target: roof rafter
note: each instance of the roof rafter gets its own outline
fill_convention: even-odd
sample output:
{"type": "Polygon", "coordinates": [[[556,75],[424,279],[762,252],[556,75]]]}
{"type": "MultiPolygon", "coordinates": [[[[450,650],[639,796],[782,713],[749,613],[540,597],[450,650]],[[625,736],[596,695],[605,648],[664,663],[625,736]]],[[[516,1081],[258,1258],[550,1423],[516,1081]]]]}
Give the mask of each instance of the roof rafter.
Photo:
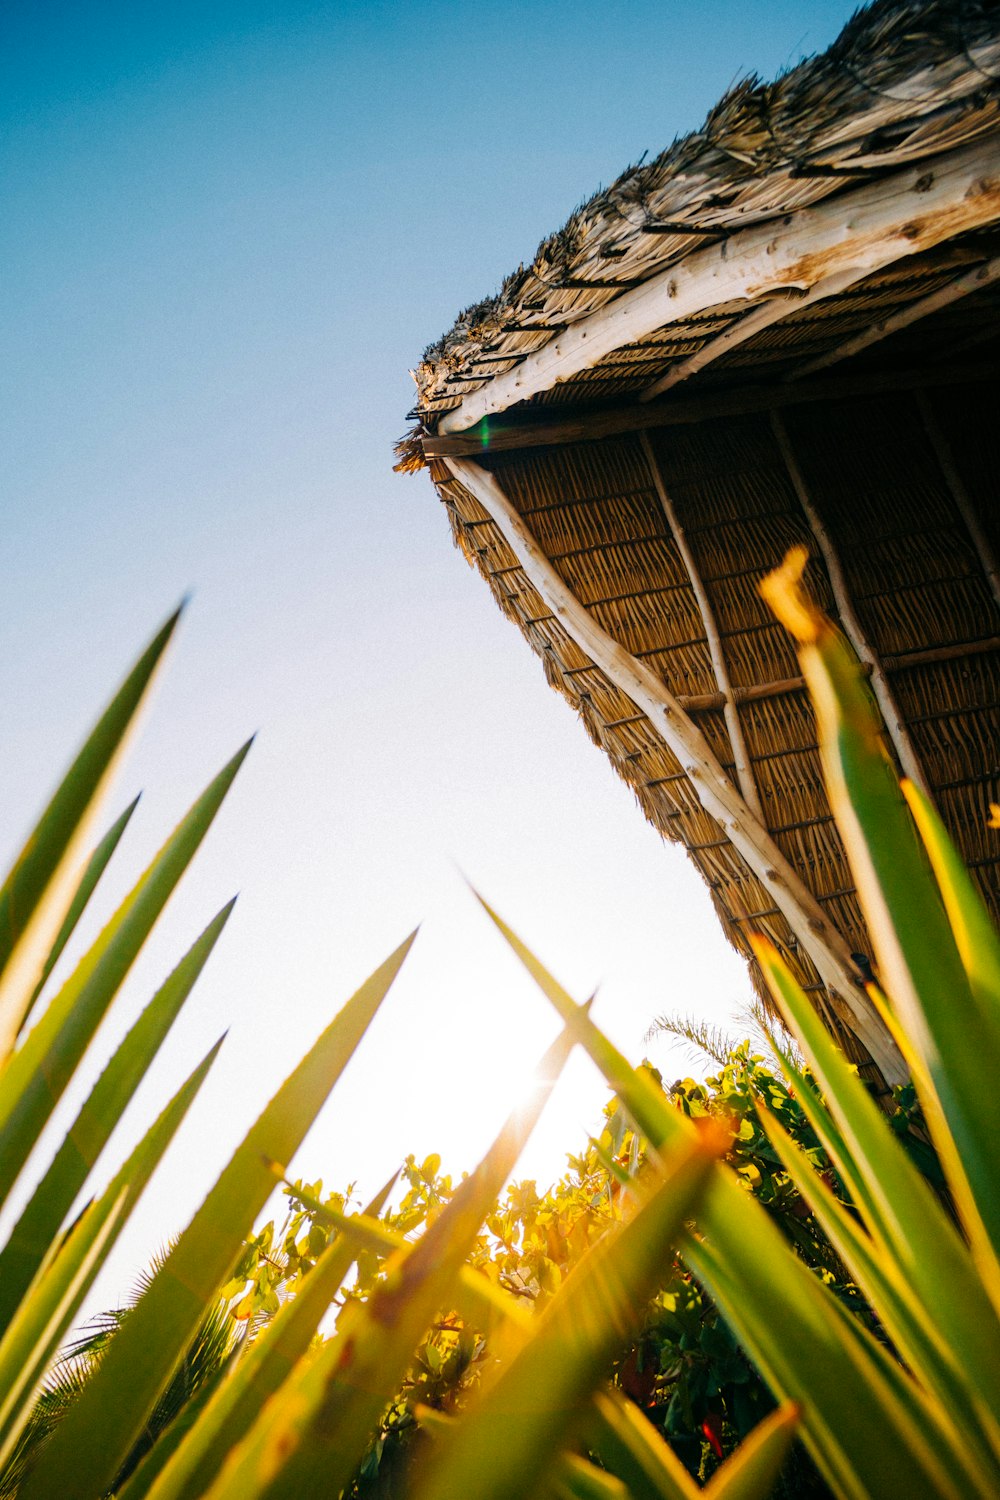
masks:
{"type": "Polygon", "coordinates": [[[671,366],[666,373],[639,394],[638,401],[645,403],[673,388],[725,354],[747,342],[757,334],[782,321],[793,313],[843,292],[870,274],[869,268],[853,268],[838,275],[827,277],[805,292],[781,292],[737,318],[718,335],[705,341],[695,353],[671,366]]]}
{"type": "Polygon", "coordinates": [[[924,318],[983,288],[1000,278],[1000,256],[977,266],[926,296],[907,305],[888,317],[876,321],[868,328],[794,368],[785,378],[790,381],[816,373],[844,360],[924,318]]]}
{"type": "Polygon", "coordinates": [[[570,590],[493,475],[469,459],[448,459],[450,473],[494,520],[531,583],[560,625],[605,676],[642,710],[655,733],[679,761],[705,811],[720,824],[728,840],[773,899],[817,969],[826,988],[850,1018],[851,1025],[890,1085],[906,1078],[903,1061],[863,990],[859,987],[848,947],[762,822],[753,813],[712,752],[704,736],[663,682],[597,623],[579,599],[570,590]]]}
{"type": "Polygon", "coordinates": [[[781,413],[776,410],[771,413],[772,430],[792,486],[824,562],[841,625],[860,661],[867,670],[888,738],[894,749],[902,771],[932,800],[932,793],[923,774],[916,750],[888,679],[884,665],[855,608],[839,552],[807,486],[781,413]]]}
{"type": "Polygon", "coordinates": [[[716,615],[691,546],[665,483],[648,434],[644,432],[639,438],[649,471],[672,537],[689,577],[705,630],[710,659],[718,688],[723,698],[723,713],[734,759],[737,778],[741,794],[755,817],[763,821],[763,811],[751,761],[733,691],[716,615]]]}
{"type": "Polygon", "coordinates": [[[994,220],[1000,212],[1000,182],[994,141],[988,137],[936,159],[930,168],[923,162],[860,188],[834,195],[784,218],[739,231],[723,242],[697,251],[621,295],[554,337],[509,372],[495,377],[441,418],[439,432],[459,433],[489,414],[501,411],[593,366],[613,350],[635,342],[679,319],[737,299],[752,301],[797,286],[807,291],[820,281],[858,268],[867,273],[994,220]]]}

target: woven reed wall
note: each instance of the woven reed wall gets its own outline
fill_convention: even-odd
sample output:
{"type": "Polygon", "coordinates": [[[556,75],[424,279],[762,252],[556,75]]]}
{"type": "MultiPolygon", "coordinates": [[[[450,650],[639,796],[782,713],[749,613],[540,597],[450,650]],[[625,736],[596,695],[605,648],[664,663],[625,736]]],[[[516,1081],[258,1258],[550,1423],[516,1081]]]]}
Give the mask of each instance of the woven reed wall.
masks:
{"type": "MultiPolygon", "coordinates": [[[[1000,837],[986,828],[989,800],[1000,800],[1000,614],[913,395],[788,408],[782,416],[808,492],[840,555],[856,610],[877,654],[892,658],[890,680],[938,805],[993,909],[1000,915],[1000,837]],[[897,658],[932,647],[952,652],[949,659],[909,666],[897,658]]],[[[718,692],[701,615],[687,569],[669,528],[640,439],[629,435],[573,445],[484,458],[569,587],[610,634],[657,673],[677,696],[718,692]]],[[[652,454],[686,537],[718,628],[730,681],[737,690],[782,682],[799,674],[794,649],[759,598],[756,585],[795,542],[811,547],[810,586],[825,609],[836,615],[830,584],[768,415],[752,415],[653,433],[652,454]]],[[[528,582],[496,525],[439,462],[431,470],[448,507],[457,542],[541,658],[549,682],[566,696],[663,835],[686,845],[707,883],[730,940],[746,955],[746,928],[768,931],[836,1029],[841,1029],[814,970],[785,923],[644,717],[571,640],[528,582]]],[[[767,827],[855,952],[871,952],[848,868],[823,790],[812,710],[802,688],[741,704],[738,710],[767,827]]],[[[997,528],[995,388],[936,391],[929,398],[964,485],[987,528],[997,528]]],[[[734,758],[722,709],[697,710],[695,719],[719,760],[732,770],[734,758]]]]}

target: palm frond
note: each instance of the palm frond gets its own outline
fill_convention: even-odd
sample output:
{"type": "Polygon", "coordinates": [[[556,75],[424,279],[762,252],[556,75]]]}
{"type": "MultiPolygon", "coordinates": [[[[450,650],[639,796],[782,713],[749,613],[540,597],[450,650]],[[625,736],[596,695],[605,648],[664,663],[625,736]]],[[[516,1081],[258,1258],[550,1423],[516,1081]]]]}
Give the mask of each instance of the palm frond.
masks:
{"type": "Polygon", "coordinates": [[[643,1039],[646,1044],[660,1036],[667,1035],[686,1044],[690,1051],[696,1055],[703,1054],[722,1067],[737,1044],[732,1037],[721,1028],[696,1017],[673,1014],[659,1016],[652,1022],[643,1039]]]}
{"type": "Polygon", "coordinates": [[[738,1008],[734,1018],[748,1030],[750,1043],[757,1049],[770,1052],[779,1066],[783,1058],[791,1057],[800,1070],[805,1068],[806,1062],[797,1041],[780,1018],[768,1012],[759,998],[755,996],[750,1002],[738,1008]]]}

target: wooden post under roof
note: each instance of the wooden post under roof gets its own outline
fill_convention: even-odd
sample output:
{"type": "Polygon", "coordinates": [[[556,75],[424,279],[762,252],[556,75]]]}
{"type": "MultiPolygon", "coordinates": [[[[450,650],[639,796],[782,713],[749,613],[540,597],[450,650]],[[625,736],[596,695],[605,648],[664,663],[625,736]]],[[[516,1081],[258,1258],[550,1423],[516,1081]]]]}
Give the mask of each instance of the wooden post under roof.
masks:
{"type": "Polygon", "coordinates": [[[810,493],[792,447],[782,413],[776,409],[771,412],[771,426],[791,483],[823,559],[841,624],[855,652],[868,673],[888,737],[903,773],[931,797],[915,748],[880,659],[862,625],[849,591],[839,553],[810,493]]]}
{"type": "Polygon", "coordinates": [[[703,735],[662,681],[599,625],[565,583],[493,475],[471,460],[452,458],[446,461],[453,476],[495,522],[531,583],[566,632],[606,677],[642,711],[652,728],[678,761],[705,811],[720,824],[727,838],[768,892],[817,969],[826,989],[891,1086],[908,1078],[902,1058],[860,984],[847,945],[760,820],[752,812],[711,751],[703,735]]]}
{"type": "Polygon", "coordinates": [[[733,754],[737,778],[742,796],[755,817],[763,822],[764,816],[738,709],[734,696],[714,610],[686,536],[666,487],[648,435],[644,431],[640,436],[640,442],[669,530],[687,571],[705,629],[707,644],[717,685],[723,700],[723,712],[733,754]]]}

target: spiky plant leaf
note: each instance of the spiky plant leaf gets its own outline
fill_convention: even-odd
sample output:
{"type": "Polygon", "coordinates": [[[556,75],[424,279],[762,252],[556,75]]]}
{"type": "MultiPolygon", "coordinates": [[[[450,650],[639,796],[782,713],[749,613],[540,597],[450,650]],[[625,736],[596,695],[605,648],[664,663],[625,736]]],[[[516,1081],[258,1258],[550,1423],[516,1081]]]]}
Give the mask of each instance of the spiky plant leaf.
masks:
{"type": "Polygon", "coordinates": [[[305,1365],[277,1392],[243,1442],[234,1451],[209,1492],[213,1500],[290,1500],[326,1486],[335,1494],[352,1479],[384,1410],[403,1380],[419,1342],[439,1308],[451,1306],[456,1281],[482,1223],[513,1168],[572,1047],[572,1038],[564,1029],[539,1066],[533,1099],[511,1115],[477,1169],[465,1179],[416,1244],[408,1245],[389,1260],[386,1277],[365,1303],[351,1302],[340,1315],[335,1334],[314,1361],[305,1365]]]}
{"type": "Polygon", "coordinates": [[[810,601],[800,585],[805,554],[794,548],[783,566],[760,585],[776,614],[797,638],[801,667],[815,708],[825,783],[873,942],[881,978],[901,1028],[921,1060],[921,1104],[982,1271],[995,1293],[1000,1283],[1000,1194],[996,1192],[995,1142],[1000,1131],[1000,1095],[991,1082],[1000,1076],[1000,1008],[983,1005],[973,987],[895,770],[883,744],[881,720],[855,657],[844,638],[810,601]]]}
{"type": "Polygon", "coordinates": [[[274,1187],[273,1163],[290,1160],[353,1054],[410,949],[414,934],[361,986],[283,1084],[241,1144],[186,1230],[181,1234],[151,1286],[115,1340],[84,1393],[52,1439],[26,1483],[21,1500],[46,1500],[54,1494],[75,1494],[82,1500],[97,1500],[111,1484],[204,1315],[233,1270],[244,1241],[274,1187]]]}
{"type": "MultiPolygon", "coordinates": [[[[823,1475],[845,1495],[877,1494],[907,1500],[917,1492],[951,1498],[977,1492],[955,1477],[966,1467],[919,1392],[900,1387],[873,1343],[794,1254],[759,1203],[740,1188],[731,1172],[716,1169],[698,1215],[700,1234],[684,1240],[683,1257],[703,1282],[780,1401],[803,1399],[803,1437],[823,1475]]],[[[600,1070],[654,1148],[668,1152],[688,1138],[693,1123],[671,1105],[645,1070],[635,1070],[504,922],[482,901],[484,909],[600,1070]]]]}
{"type": "Polygon", "coordinates": [[[53,1258],[37,1275],[0,1343],[0,1467],[9,1459],[29,1416],[32,1397],[57,1346],[113,1244],[197,1094],[222,1044],[221,1037],[169,1102],[99,1198],[88,1207],[53,1258]]]}
{"type": "Polygon", "coordinates": [[[766,939],[754,937],[752,942],[765,979],[810,1063],[843,1135],[840,1161],[873,1241],[873,1253],[885,1265],[892,1265],[932,1315],[942,1340],[992,1416],[993,1423],[1000,1426],[1000,1322],[980,1274],[952,1222],[855,1073],[846,1062],[779,954],[766,939]]]}
{"type": "Polygon", "coordinates": [[[588,1422],[591,1397],[606,1377],[612,1361],[656,1289],[684,1219],[696,1203],[715,1160],[729,1143],[729,1132],[720,1127],[698,1131],[660,1167],[661,1179],[629,1222],[609,1232],[595,1244],[548,1303],[531,1338],[436,1451],[417,1493],[419,1500],[447,1500],[459,1493],[471,1500],[503,1500],[517,1492],[528,1493],[547,1482],[563,1450],[581,1436],[588,1422]]]}
{"type": "MultiPolygon", "coordinates": [[[[279,1389],[302,1357],[357,1255],[353,1244],[342,1236],[331,1240],[297,1292],[284,1305],[246,1351],[227,1379],[205,1404],[184,1441],[159,1457],[154,1451],[133,1493],[146,1495],[149,1500],[196,1500],[217,1474],[226,1457],[252,1425],[267,1400],[279,1389]]],[[[364,1211],[373,1219],[381,1212],[399,1174],[393,1175],[364,1211]]],[[[130,1500],[126,1490],[119,1500],[130,1500]]]]}
{"type": "Polygon", "coordinates": [[[0,1330],[6,1327],[17,1306],[126,1107],[156,1055],[223,930],[235,903],[231,900],[215,917],[130,1029],[102,1073],[16,1223],[0,1255],[0,1330]]]}
{"type": "Polygon", "coordinates": [[[0,1203],[6,1197],[153,926],[204,837],[249,749],[247,744],[227,764],[199,798],[40,1017],[0,1074],[0,1203]]]}
{"type": "Polygon", "coordinates": [[[78,887],[103,796],[123,756],[140,709],[178,621],[179,609],[167,620],[136,663],[76,757],[28,839],[0,891],[0,1061],[9,1053],[33,998],[46,959],[58,937],[78,887]]]}
{"type": "Polygon", "coordinates": [[[961,859],[940,817],[924,792],[910,781],[903,779],[902,790],[929,858],[944,902],[952,932],[971,988],[985,1017],[995,1020],[1000,1011],[1000,939],[976,885],[961,859]]]}
{"type": "Polygon", "coordinates": [[[955,1446],[969,1448],[984,1473],[994,1472],[1000,1489],[1000,1429],[971,1372],[965,1368],[938,1324],[938,1300],[949,1301],[948,1294],[928,1305],[896,1257],[879,1249],[850,1212],[838,1200],[795,1141],[766,1109],[760,1110],[761,1122],[790,1178],[810,1206],[831,1245],[835,1249],[910,1370],[939,1400],[940,1418],[949,1424],[955,1446]]]}
{"type": "Polygon", "coordinates": [[[21,1023],[22,1030],[48,979],[85,910],[98,883],[117,848],[140,800],[140,794],[135,797],[114,822],[95,847],[86,865],[62,925],[54,941],[43,966],[41,974],[21,1023]]]}

